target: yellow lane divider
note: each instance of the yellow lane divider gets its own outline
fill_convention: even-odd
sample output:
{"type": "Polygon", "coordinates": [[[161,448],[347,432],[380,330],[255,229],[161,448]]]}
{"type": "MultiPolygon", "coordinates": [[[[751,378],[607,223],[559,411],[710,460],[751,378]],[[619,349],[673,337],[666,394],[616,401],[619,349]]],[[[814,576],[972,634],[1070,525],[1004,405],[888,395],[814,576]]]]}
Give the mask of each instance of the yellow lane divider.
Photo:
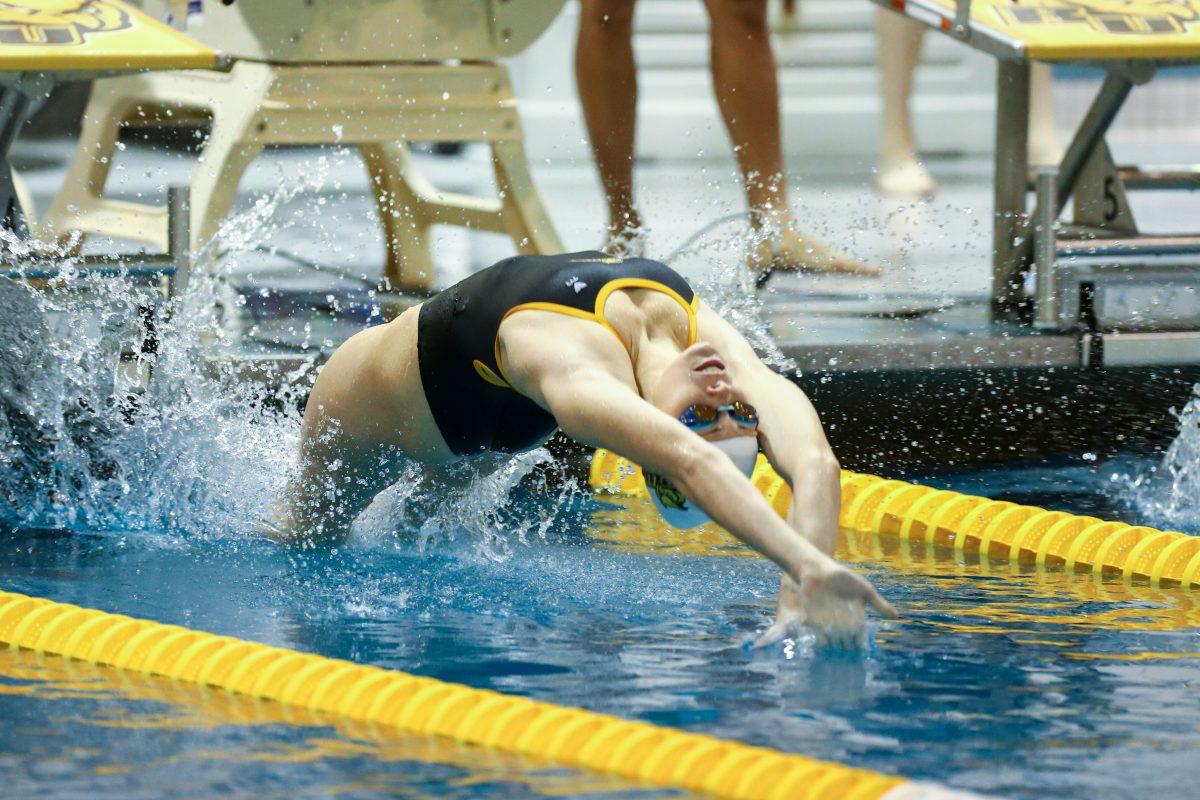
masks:
{"type": "MultiPolygon", "coordinates": [[[[978,497],[865,474],[842,471],[842,527],[944,547],[1038,566],[1090,572],[1095,576],[1120,575],[1128,582],[1142,578],[1154,586],[1169,585],[1200,586],[1200,538],[1176,531],[1166,531],[978,497]]],[[[593,489],[629,497],[646,497],[645,485],[639,468],[609,451],[597,450],[592,459],[590,478],[593,489]]],[[[778,513],[786,514],[791,501],[790,488],[761,455],[751,480],[778,513]]]]}
{"type": "MultiPolygon", "coordinates": [[[[231,761],[236,764],[305,765],[318,761],[358,758],[389,765],[415,761],[452,767],[464,773],[455,777],[453,786],[462,787],[493,781],[511,784],[529,798],[562,798],[580,795],[594,796],[642,787],[616,777],[578,770],[548,769],[547,761],[460,743],[448,738],[402,731],[394,727],[329,715],[298,707],[140,673],[27,651],[0,648],[0,696],[22,696],[41,703],[46,718],[64,713],[53,705],[63,700],[117,697],[136,703],[132,707],[104,710],[79,720],[77,724],[114,731],[203,731],[225,726],[252,727],[286,725],[299,729],[285,746],[267,742],[230,752],[222,749],[191,749],[187,754],[194,770],[213,764],[218,770],[231,761]],[[331,727],[341,736],[328,735],[331,727]]],[[[399,774],[400,786],[392,786],[392,794],[430,796],[429,790],[421,791],[421,769],[399,774]]],[[[168,754],[153,760],[136,762],[136,768],[170,768],[176,757],[168,754]]],[[[128,769],[123,763],[100,767],[103,776],[117,777],[128,769]]],[[[328,787],[324,795],[339,796],[338,787],[328,787]]]]}
{"type": "Polygon", "coordinates": [[[725,798],[758,798],[780,800],[899,800],[926,796],[926,790],[944,798],[953,795],[899,778],[716,738],[401,673],[22,595],[0,591],[0,643],[22,648],[218,688],[359,721],[388,725],[411,732],[444,736],[457,741],[545,759],[571,767],[610,774],[656,786],[679,788],[725,798]]]}

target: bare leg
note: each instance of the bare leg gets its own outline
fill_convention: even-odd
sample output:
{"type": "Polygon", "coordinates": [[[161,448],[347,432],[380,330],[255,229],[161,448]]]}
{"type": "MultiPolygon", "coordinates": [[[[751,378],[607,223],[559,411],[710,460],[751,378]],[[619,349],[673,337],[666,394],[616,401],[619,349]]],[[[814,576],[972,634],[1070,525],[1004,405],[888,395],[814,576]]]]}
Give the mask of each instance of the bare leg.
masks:
{"type": "Polygon", "coordinates": [[[1052,76],[1051,65],[1044,63],[1031,64],[1029,147],[1029,164],[1036,166],[1057,166],[1061,160],[1063,152],[1054,121],[1052,90],[1052,76]]]}
{"type": "Polygon", "coordinates": [[[744,179],[748,203],[756,218],[768,220],[788,211],[781,141],[777,70],[769,36],[766,0],[705,0],[711,22],[711,65],[715,95],[734,147],[735,154],[744,179]]]}
{"type": "Polygon", "coordinates": [[[641,219],[634,204],[632,179],[637,97],[637,82],[632,40],[634,0],[581,0],[580,23],[575,54],[575,67],[578,90],[590,141],[609,209],[609,238],[617,238],[625,231],[636,232],[641,226],[641,219]]]}
{"type": "Polygon", "coordinates": [[[288,489],[274,531],[280,538],[302,541],[336,541],[344,537],[355,518],[377,494],[398,478],[407,458],[431,464],[446,464],[456,458],[443,441],[424,394],[417,358],[417,324],[419,308],[410,309],[389,324],[361,331],[339,347],[323,369],[308,399],[301,436],[300,474],[288,489]]]}
{"type": "Polygon", "coordinates": [[[768,29],[766,0],[705,0],[711,23],[711,64],[715,94],[743,177],[756,242],[748,254],[748,266],[765,277],[771,270],[877,274],[875,269],[815,242],[794,227],[788,203],[782,152],[777,72],[768,29]]]}
{"type": "Polygon", "coordinates": [[[877,57],[882,109],[879,148],[879,169],[876,179],[879,189],[888,196],[907,199],[931,196],[937,187],[918,157],[913,133],[909,103],[914,73],[918,63],[924,34],[923,26],[890,10],[876,9],[877,57]]]}

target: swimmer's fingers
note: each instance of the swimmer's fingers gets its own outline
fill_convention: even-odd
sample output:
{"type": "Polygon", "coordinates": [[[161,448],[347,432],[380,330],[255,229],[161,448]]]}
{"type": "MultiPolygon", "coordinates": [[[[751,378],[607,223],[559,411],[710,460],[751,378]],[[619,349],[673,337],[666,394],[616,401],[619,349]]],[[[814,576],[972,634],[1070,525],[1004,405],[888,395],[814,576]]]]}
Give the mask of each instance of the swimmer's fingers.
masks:
{"type": "Polygon", "coordinates": [[[759,636],[752,646],[753,649],[761,649],[775,644],[787,637],[789,633],[787,623],[777,622],[770,626],[761,636],[759,636]]]}
{"type": "Polygon", "coordinates": [[[894,619],[899,617],[898,611],[887,600],[882,597],[871,583],[860,576],[854,575],[860,583],[860,597],[864,604],[868,605],[884,618],[894,619]]]}
{"type": "Polygon", "coordinates": [[[852,649],[862,645],[864,630],[861,626],[856,627],[852,626],[833,627],[815,629],[817,645],[822,648],[845,649],[852,649]]]}
{"type": "Polygon", "coordinates": [[[888,619],[896,619],[900,616],[898,611],[891,603],[881,596],[872,585],[870,588],[869,605],[881,616],[888,619]]]}
{"type": "Polygon", "coordinates": [[[886,618],[893,619],[899,616],[898,611],[886,600],[882,598],[872,584],[864,578],[848,569],[843,567],[827,579],[827,591],[832,595],[854,598],[869,606],[882,616],[886,618]]]}
{"type": "Polygon", "coordinates": [[[757,649],[773,645],[786,638],[797,638],[805,621],[806,614],[799,608],[789,609],[782,608],[778,611],[776,622],[754,642],[753,648],[757,649]]]}
{"type": "Polygon", "coordinates": [[[887,600],[882,597],[871,583],[859,576],[855,576],[861,581],[861,599],[881,616],[890,619],[894,619],[899,617],[898,611],[887,600]]]}

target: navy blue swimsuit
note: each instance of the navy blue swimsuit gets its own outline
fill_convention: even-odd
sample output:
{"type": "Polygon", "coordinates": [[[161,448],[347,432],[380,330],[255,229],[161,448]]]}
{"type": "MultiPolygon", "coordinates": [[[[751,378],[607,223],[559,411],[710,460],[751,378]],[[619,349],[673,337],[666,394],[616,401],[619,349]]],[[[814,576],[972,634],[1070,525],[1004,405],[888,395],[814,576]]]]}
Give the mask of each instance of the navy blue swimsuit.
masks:
{"type": "Polygon", "coordinates": [[[695,340],[695,294],[686,281],[666,265],[649,259],[617,259],[595,250],[548,256],[526,255],[506,259],[473,275],[425,302],[420,309],[418,327],[418,360],[424,392],[442,436],[452,451],[460,456],[484,451],[519,452],[539,445],[558,427],[552,415],[509,385],[499,360],[498,333],[501,322],[510,314],[527,309],[547,310],[588,319],[610,328],[602,313],[609,294],[619,289],[645,288],[663,292],[677,300],[689,314],[689,343],[695,340]]]}

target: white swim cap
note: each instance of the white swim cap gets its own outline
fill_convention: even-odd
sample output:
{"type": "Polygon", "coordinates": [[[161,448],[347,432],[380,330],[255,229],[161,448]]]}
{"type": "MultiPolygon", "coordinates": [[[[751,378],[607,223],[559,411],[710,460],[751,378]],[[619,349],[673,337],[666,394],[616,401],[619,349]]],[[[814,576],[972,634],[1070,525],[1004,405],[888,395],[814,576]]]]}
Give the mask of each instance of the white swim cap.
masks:
{"type": "MultiPolygon", "coordinates": [[[[684,496],[672,482],[658,475],[644,470],[644,475],[651,498],[663,519],[674,528],[690,529],[711,521],[707,514],[684,496]]],[[[739,436],[710,443],[725,454],[748,479],[753,473],[759,450],[757,437],[739,436]]]]}

